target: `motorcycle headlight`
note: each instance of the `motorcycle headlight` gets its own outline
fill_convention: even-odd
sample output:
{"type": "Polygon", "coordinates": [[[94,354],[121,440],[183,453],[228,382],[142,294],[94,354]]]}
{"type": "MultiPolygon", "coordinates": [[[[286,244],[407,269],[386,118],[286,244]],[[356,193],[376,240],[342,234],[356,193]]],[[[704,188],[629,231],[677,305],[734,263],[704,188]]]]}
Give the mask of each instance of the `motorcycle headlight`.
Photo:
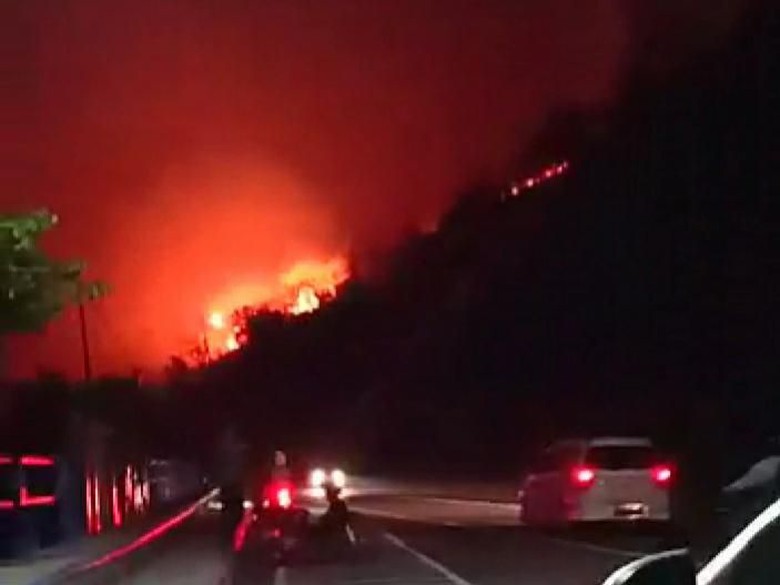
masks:
{"type": "Polygon", "coordinates": [[[331,473],[331,478],[330,476],[331,481],[335,487],[340,488],[344,488],[346,481],[346,476],[344,472],[340,469],[334,469],[331,473]]]}
{"type": "Polygon", "coordinates": [[[321,487],[325,482],[327,478],[326,474],[324,470],[319,468],[315,469],[311,472],[309,480],[311,487],[317,488],[321,487]]]}
{"type": "Polygon", "coordinates": [[[207,509],[213,511],[219,511],[223,510],[224,506],[223,502],[219,500],[215,499],[210,499],[207,503],[207,509]]]}

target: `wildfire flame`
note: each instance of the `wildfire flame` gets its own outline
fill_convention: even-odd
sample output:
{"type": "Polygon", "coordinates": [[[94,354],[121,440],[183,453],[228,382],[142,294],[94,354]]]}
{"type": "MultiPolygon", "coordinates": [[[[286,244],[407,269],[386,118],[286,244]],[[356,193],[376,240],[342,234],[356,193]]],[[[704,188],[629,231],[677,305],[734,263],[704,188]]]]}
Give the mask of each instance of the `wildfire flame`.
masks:
{"type": "Polygon", "coordinates": [[[225,342],[225,349],[228,351],[234,351],[240,348],[240,344],[237,338],[234,334],[228,336],[225,342]]]}
{"type": "Polygon", "coordinates": [[[337,287],[349,278],[349,269],[347,261],[341,257],[336,257],[325,262],[307,261],[297,263],[288,271],[282,274],[279,280],[282,287],[290,291],[298,292],[303,287],[308,287],[319,297],[323,294],[335,297],[337,287]]]}
{"type": "Polygon", "coordinates": [[[246,341],[245,322],[247,314],[257,310],[269,310],[295,316],[311,313],[336,296],[338,286],[349,278],[349,267],[345,258],[339,256],[325,261],[304,261],[296,263],[288,270],[281,274],[274,286],[240,286],[224,295],[223,300],[207,313],[205,318],[206,330],[202,337],[205,348],[203,352],[211,359],[239,349],[246,341]]]}
{"type": "Polygon", "coordinates": [[[225,328],[225,316],[221,312],[215,311],[209,315],[208,319],[208,323],[211,328],[215,330],[221,330],[225,328]]]}
{"type": "Polygon", "coordinates": [[[320,307],[320,300],[315,290],[309,286],[299,288],[295,302],[289,309],[289,313],[296,315],[313,312],[320,307]]]}
{"type": "Polygon", "coordinates": [[[348,266],[344,258],[335,258],[323,263],[313,262],[299,262],[281,276],[280,281],[282,288],[286,291],[284,295],[288,299],[284,303],[283,311],[292,315],[299,315],[317,310],[323,302],[335,297],[337,286],[345,281],[349,276],[348,266]]]}
{"type": "MultiPolygon", "coordinates": [[[[570,163],[566,160],[559,160],[561,161],[549,164],[535,173],[520,180],[511,181],[501,190],[500,195],[501,201],[506,201],[510,198],[517,198],[526,192],[535,188],[551,180],[566,174],[570,169],[570,163]]],[[[418,228],[421,234],[430,234],[438,231],[438,219],[426,219],[419,224],[418,228]]]]}
{"type": "Polygon", "coordinates": [[[547,166],[534,175],[530,176],[519,182],[510,183],[508,195],[511,197],[517,197],[523,192],[532,189],[549,180],[564,174],[569,170],[569,162],[565,160],[547,166]]]}

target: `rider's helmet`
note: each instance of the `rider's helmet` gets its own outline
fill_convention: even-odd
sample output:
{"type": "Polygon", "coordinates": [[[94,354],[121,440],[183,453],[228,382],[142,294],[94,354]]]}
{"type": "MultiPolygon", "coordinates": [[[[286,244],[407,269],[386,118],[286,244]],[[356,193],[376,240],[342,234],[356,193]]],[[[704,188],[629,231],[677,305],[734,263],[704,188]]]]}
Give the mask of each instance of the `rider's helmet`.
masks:
{"type": "Polygon", "coordinates": [[[338,499],[341,492],[341,488],[336,485],[332,482],[326,482],[323,486],[326,498],[330,502],[338,499]]]}
{"type": "Polygon", "coordinates": [[[285,452],[281,450],[276,450],[274,453],[274,467],[287,467],[287,456],[285,452]]]}

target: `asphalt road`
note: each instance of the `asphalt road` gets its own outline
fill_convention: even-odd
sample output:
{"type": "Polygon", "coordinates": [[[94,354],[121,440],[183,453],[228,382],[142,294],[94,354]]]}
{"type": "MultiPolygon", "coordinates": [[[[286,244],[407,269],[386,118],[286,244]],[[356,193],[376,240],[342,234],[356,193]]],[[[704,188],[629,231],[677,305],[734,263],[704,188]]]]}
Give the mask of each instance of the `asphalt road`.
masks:
{"type": "Polygon", "coordinates": [[[68,582],[75,585],[111,583],[126,585],[175,584],[232,585],[257,584],[292,585],[325,584],[368,585],[435,584],[463,585],[556,584],[564,585],[600,583],[612,570],[638,556],[665,548],[669,543],[664,533],[603,527],[587,530],[548,532],[517,526],[517,509],[510,503],[462,500],[421,495],[365,492],[353,495],[350,501],[361,546],[348,553],[326,551],[316,545],[306,548],[286,566],[276,567],[256,544],[251,527],[238,553],[234,551],[234,538],[222,531],[217,517],[205,510],[140,553],[95,573],[76,576],[68,582]]]}

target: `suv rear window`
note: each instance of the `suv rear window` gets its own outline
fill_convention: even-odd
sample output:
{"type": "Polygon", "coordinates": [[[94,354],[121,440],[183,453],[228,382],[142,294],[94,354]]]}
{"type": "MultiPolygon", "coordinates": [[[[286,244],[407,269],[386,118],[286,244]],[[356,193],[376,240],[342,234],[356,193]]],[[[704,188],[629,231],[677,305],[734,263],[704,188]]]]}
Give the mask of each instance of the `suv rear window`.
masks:
{"type": "Polygon", "coordinates": [[[612,470],[629,469],[645,469],[650,467],[657,462],[657,458],[655,450],[651,447],[647,446],[626,446],[614,445],[612,446],[602,446],[592,447],[588,450],[586,460],[588,464],[600,469],[612,470]]]}

